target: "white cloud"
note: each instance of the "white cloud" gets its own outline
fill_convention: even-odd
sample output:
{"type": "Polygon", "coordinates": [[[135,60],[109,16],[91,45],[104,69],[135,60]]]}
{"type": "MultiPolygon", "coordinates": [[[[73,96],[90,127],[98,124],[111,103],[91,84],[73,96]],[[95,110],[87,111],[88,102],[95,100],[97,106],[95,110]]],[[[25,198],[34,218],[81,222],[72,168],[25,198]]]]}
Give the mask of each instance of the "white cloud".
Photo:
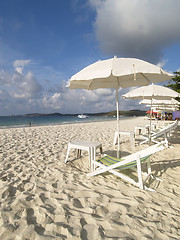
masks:
{"type": "Polygon", "coordinates": [[[107,96],[112,95],[114,90],[112,89],[106,89],[108,88],[104,89],[103,88],[95,90],[96,94],[98,95],[107,96]]]}
{"type": "Polygon", "coordinates": [[[180,30],[179,26],[180,18],[179,12],[180,6],[180,1],[174,0],[145,0],[147,1],[137,0],[88,0],[92,7],[96,10],[97,14],[94,26],[97,38],[103,51],[112,55],[118,55],[126,57],[136,57],[156,63],[160,61],[163,54],[163,48],[167,47],[172,44],[180,41],[180,30]]]}
{"type": "MultiPolygon", "coordinates": [[[[55,111],[62,113],[85,113],[104,112],[111,111],[116,109],[116,93],[114,89],[99,89],[91,91],[80,89],[75,90],[71,90],[66,87],[66,80],[59,80],[56,84],[52,81],[50,77],[47,78],[48,84],[46,84],[45,88],[40,84],[40,80],[36,77],[32,71],[28,71],[26,74],[15,72],[11,74],[1,69],[0,74],[0,109],[2,109],[0,115],[22,114],[29,113],[37,112],[42,113],[51,113],[55,111]]],[[[131,108],[134,103],[128,105],[124,99],[121,99],[121,95],[128,91],[128,89],[119,89],[119,94],[120,110],[126,110],[131,108]]],[[[140,108],[139,106],[135,108],[140,108]]]]}
{"type": "Polygon", "coordinates": [[[17,73],[18,72],[20,74],[22,74],[24,67],[25,66],[31,62],[31,60],[15,60],[13,64],[14,67],[17,73]]]}
{"type": "Polygon", "coordinates": [[[31,98],[37,97],[38,93],[41,92],[42,88],[34,76],[32,72],[29,72],[25,75],[20,74],[16,72],[15,72],[12,77],[11,82],[11,88],[9,89],[9,93],[14,99],[18,98],[22,99],[27,100],[31,98]]]}
{"type": "MultiPolygon", "coordinates": [[[[1,115],[27,113],[28,111],[32,112],[32,108],[30,107],[34,106],[36,106],[31,103],[37,102],[38,103],[40,96],[41,98],[42,91],[42,87],[31,71],[29,71],[24,76],[22,72],[20,73],[16,71],[12,74],[4,70],[0,70],[0,83],[1,87],[0,101],[1,115]]],[[[18,66],[24,66],[30,62],[25,60],[18,61],[20,60],[13,62],[13,66],[16,68],[18,66]]]]}
{"type": "Polygon", "coordinates": [[[48,108],[53,109],[61,109],[62,105],[63,107],[63,102],[61,98],[61,94],[59,93],[55,93],[51,96],[47,96],[46,94],[43,98],[43,101],[44,107],[48,109],[48,108]]]}
{"type": "Polygon", "coordinates": [[[163,67],[166,63],[168,61],[163,60],[157,63],[157,65],[158,67],[163,68],[163,67]]]}

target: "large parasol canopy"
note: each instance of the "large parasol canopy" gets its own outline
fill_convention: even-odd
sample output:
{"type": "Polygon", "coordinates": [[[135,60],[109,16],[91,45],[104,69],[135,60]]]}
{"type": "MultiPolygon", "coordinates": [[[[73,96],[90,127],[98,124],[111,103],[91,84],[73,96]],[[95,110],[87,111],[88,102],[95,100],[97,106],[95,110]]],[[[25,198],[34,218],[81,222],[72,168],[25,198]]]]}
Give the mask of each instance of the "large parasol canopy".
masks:
{"type": "MultiPolygon", "coordinates": [[[[168,73],[159,67],[157,66],[142,60],[134,58],[118,58],[116,57],[102,61],[98,61],[86,67],[71,77],[70,81],[69,81],[68,85],[70,89],[82,89],[93,90],[101,88],[112,88],[116,89],[116,94],[117,116],[117,130],[119,133],[119,117],[118,94],[118,90],[121,86],[121,88],[125,88],[137,86],[143,86],[148,85],[152,82],[155,83],[163,81],[170,80],[172,75],[168,73]]],[[[117,156],[119,156],[119,135],[118,138],[118,152],[117,156]]]]}

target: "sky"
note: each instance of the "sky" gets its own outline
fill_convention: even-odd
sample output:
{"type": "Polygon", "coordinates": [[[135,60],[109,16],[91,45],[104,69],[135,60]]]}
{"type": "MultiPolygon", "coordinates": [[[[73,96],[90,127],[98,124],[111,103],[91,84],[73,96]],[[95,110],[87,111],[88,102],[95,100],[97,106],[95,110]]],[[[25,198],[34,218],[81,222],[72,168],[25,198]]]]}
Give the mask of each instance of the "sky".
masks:
{"type": "MultiPolygon", "coordinates": [[[[176,71],[180,70],[180,29],[179,25],[180,19],[180,0],[174,0],[63,0],[0,0],[0,116],[9,115],[14,115],[30,113],[91,113],[112,111],[116,109],[115,94],[115,89],[99,89],[91,91],[85,90],[71,90],[66,87],[67,83],[72,76],[85,67],[97,61],[115,57],[135,57],[152,63],[160,66],[165,70],[172,73],[176,71]]],[[[119,89],[119,94],[120,102],[119,106],[120,110],[128,110],[137,109],[146,110],[145,106],[139,105],[139,101],[129,100],[122,99],[121,95],[126,93],[131,89],[119,89]]]]}

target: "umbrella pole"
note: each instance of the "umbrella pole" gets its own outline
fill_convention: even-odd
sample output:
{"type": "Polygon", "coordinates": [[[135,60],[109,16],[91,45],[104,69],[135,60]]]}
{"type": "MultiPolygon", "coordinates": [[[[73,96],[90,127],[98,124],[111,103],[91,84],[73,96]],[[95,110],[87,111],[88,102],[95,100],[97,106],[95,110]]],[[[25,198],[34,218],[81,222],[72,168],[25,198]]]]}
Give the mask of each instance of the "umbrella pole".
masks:
{"type": "Polygon", "coordinates": [[[119,127],[119,109],[118,94],[118,88],[116,88],[116,99],[117,113],[117,125],[118,139],[118,145],[117,154],[117,158],[121,157],[120,156],[120,142],[119,127]]]}
{"type": "Polygon", "coordinates": [[[150,121],[149,134],[149,146],[151,142],[151,128],[152,114],[152,98],[151,100],[151,104],[150,117],[150,121]]]}

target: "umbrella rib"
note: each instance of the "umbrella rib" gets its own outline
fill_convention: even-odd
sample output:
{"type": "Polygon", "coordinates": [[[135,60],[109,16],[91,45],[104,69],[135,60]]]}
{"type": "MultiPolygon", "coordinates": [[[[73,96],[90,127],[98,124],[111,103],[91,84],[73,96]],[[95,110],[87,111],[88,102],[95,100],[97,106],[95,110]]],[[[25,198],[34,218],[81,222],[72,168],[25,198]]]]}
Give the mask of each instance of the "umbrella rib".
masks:
{"type": "Polygon", "coordinates": [[[91,90],[91,88],[90,88],[92,84],[94,79],[92,79],[87,89],[87,90],[91,90]]]}
{"type": "Polygon", "coordinates": [[[142,73],[141,73],[143,76],[148,82],[149,83],[151,83],[151,81],[142,73]]]}

